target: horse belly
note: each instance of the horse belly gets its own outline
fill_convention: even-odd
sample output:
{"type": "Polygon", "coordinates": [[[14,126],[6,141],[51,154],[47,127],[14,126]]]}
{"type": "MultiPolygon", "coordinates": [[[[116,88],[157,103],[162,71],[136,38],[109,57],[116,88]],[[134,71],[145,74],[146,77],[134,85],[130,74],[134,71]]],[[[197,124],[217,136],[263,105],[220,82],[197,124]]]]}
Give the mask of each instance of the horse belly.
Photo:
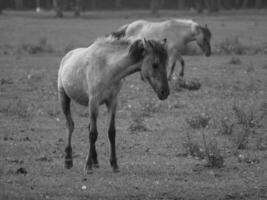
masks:
{"type": "Polygon", "coordinates": [[[88,104],[88,88],[86,80],[86,76],[82,69],[80,72],[76,67],[76,70],[67,70],[67,68],[64,69],[66,70],[63,70],[61,75],[62,85],[67,95],[72,99],[78,103],[82,105],[87,106],[88,104]]]}
{"type": "Polygon", "coordinates": [[[72,99],[79,104],[84,106],[88,106],[88,98],[89,100],[88,92],[87,94],[84,90],[80,90],[75,88],[68,88],[66,91],[66,92],[71,99],[72,99]]]}

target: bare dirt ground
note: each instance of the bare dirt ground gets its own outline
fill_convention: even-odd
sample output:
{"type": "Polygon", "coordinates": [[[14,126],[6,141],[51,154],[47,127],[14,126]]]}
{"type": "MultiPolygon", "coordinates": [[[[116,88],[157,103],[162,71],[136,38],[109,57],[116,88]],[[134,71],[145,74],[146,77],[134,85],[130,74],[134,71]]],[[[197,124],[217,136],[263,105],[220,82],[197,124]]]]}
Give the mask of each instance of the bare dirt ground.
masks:
{"type": "MultiPolygon", "coordinates": [[[[212,44],[214,55],[208,58],[201,56],[185,56],[186,64],[185,80],[197,79],[201,84],[201,89],[193,91],[177,88],[177,81],[170,82],[171,94],[166,101],[160,102],[150,87],[140,80],[139,73],[127,78],[121,91],[117,117],[117,150],[120,173],[113,174],[109,164],[109,144],[107,134],[107,124],[106,109],[102,107],[98,123],[99,133],[97,144],[100,166],[92,175],[84,175],[83,170],[88,149],[88,121],[86,109],[74,104],[72,108],[75,122],[75,131],[73,137],[74,167],[69,171],[64,168],[64,153],[66,132],[64,119],[58,106],[56,84],[58,67],[61,58],[67,50],[80,46],[88,46],[97,37],[110,32],[121,25],[139,18],[150,18],[147,14],[139,13],[139,17],[126,13],[110,15],[105,17],[103,13],[92,15],[88,14],[76,20],[69,15],[64,19],[54,19],[51,13],[38,15],[33,13],[19,12],[6,12],[0,19],[0,195],[0,199],[9,200],[51,199],[55,200],[108,199],[141,199],[198,200],[267,199],[267,137],[266,133],[267,87],[267,11],[228,12],[210,16],[183,16],[192,18],[202,24],[207,23],[213,33],[212,44]],[[203,159],[203,131],[208,145],[215,141],[225,162],[221,168],[206,167],[207,160],[203,159]],[[190,144],[198,144],[192,155],[188,151],[190,144]],[[201,128],[201,120],[207,121],[208,126],[201,128]],[[232,108],[238,107],[239,112],[232,108]]],[[[171,16],[182,16],[171,12],[164,11],[161,19],[171,16]]],[[[181,69],[177,65],[176,74],[181,69]]]]}

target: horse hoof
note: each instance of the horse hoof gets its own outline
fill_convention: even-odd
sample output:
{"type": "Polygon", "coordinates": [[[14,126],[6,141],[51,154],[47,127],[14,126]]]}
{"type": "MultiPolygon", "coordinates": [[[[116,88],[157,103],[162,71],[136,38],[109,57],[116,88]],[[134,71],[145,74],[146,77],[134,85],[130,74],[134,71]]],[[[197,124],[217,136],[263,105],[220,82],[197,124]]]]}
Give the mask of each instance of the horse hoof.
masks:
{"type": "Polygon", "coordinates": [[[99,168],[99,164],[98,163],[94,163],[93,166],[95,168],[99,168]]]}
{"type": "Polygon", "coordinates": [[[93,174],[93,170],[91,169],[86,169],[85,172],[87,175],[93,174]]]}
{"type": "Polygon", "coordinates": [[[119,173],[120,171],[118,167],[113,167],[113,173],[119,173]]]}
{"type": "Polygon", "coordinates": [[[65,168],[68,169],[72,168],[73,166],[73,160],[71,159],[65,159],[65,168]]]}
{"type": "Polygon", "coordinates": [[[85,169],[85,174],[92,174],[93,172],[92,167],[86,166],[85,169]]]}

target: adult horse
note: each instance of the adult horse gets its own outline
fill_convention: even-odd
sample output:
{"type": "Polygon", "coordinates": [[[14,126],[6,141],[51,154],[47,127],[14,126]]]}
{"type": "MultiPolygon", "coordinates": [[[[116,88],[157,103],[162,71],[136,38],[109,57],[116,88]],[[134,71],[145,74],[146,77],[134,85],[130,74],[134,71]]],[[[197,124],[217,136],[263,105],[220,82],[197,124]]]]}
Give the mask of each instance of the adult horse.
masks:
{"type": "Polygon", "coordinates": [[[168,41],[168,47],[169,61],[170,71],[168,79],[171,80],[176,63],[177,60],[179,60],[181,65],[181,70],[179,75],[182,77],[184,76],[184,61],[180,54],[181,51],[185,48],[186,44],[190,42],[195,41],[205,54],[206,56],[210,56],[211,52],[210,42],[211,38],[211,33],[207,25],[202,26],[195,22],[191,20],[177,19],[170,19],[165,21],[159,22],[154,22],[142,20],[138,20],[123,26],[110,34],[119,39],[125,37],[132,37],[152,39],[166,38],[168,41]]]}
{"type": "Polygon", "coordinates": [[[61,106],[66,119],[68,131],[68,142],[65,151],[65,167],[70,169],[73,165],[71,140],[74,127],[74,123],[71,115],[70,106],[71,99],[82,105],[89,107],[89,136],[90,146],[85,168],[88,173],[92,172],[92,167],[98,167],[97,154],[95,144],[98,135],[97,126],[98,109],[100,105],[105,104],[108,110],[110,119],[108,133],[110,144],[110,163],[115,173],[118,169],[115,146],[115,116],[117,104],[117,97],[121,87],[123,78],[139,71],[144,79],[148,82],[157,94],[158,98],[162,100],[166,99],[169,94],[169,88],[167,78],[166,68],[168,57],[166,46],[166,40],[161,41],[149,40],[134,40],[126,39],[118,40],[112,37],[107,37],[98,39],[88,48],[79,48],[71,51],[62,59],[58,74],[58,90],[61,106]]]}

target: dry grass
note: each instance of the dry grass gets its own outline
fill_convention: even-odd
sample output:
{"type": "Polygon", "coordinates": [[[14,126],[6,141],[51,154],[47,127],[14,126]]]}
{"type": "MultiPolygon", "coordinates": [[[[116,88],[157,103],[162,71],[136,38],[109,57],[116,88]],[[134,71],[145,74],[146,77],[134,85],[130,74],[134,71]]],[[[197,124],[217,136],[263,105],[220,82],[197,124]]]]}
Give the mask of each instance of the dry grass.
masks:
{"type": "Polygon", "coordinates": [[[227,117],[224,117],[224,118],[220,120],[220,124],[221,123],[219,128],[218,133],[222,135],[232,135],[233,133],[234,122],[227,117]]]}
{"type": "Polygon", "coordinates": [[[1,108],[0,112],[5,114],[9,116],[15,116],[19,118],[20,119],[29,120],[33,117],[35,113],[35,109],[33,105],[31,104],[30,104],[24,100],[20,99],[21,98],[17,98],[12,102],[10,103],[6,106],[1,108]]]}
{"type": "Polygon", "coordinates": [[[265,114],[264,114],[257,118],[255,112],[251,110],[247,111],[247,112],[239,106],[234,106],[233,109],[234,112],[236,117],[237,123],[240,127],[240,131],[236,134],[236,141],[237,149],[245,149],[249,141],[249,137],[254,134],[256,134],[257,128],[261,121],[265,116],[265,114]]]}
{"type": "MultiPolygon", "coordinates": [[[[249,55],[262,54],[266,54],[266,46],[260,46],[262,47],[256,46],[251,46],[243,44],[240,40],[238,36],[234,36],[236,37],[232,37],[226,38],[221,41],[216,43],[214,49],[214,53],[221,55],[249,55]]],[[[234,63],[231,64],[237,64],[234,62],[240,62],[236,60],[233,60],[234,63]]]]}
{"type": "MultiPolygon", "coordinates": [[[[132,200],[143,199],[151,200],[164,199],[203,199],[207,200],[222,199],[257,199],[262,200],[267,198],[266,181],[265,173],[267,164],[266,153],[266,116],[255,127],[249,111],[253,110],[253,119],[257,120],[266,109],[266,56],[261,52],[251,55],[249,50],[245,55],[226,54],[214,55],[208,58],[201,56],[185,56],[186,63],[185,80],[193,80],[197,78],[201,84],[201,88],[197,90],[182,89],[179,93],[172,87],[167,101],[161,102],[149,85],[141,81],[138,74],[127,77],[120,93],[118,110],[116,119],[117,137],[116,141],[118,162],[121,173],[113,174],[109,164],[108,120],[105,108],[100,109],[98,124],[99,135],[96,145],[100,166],[92,175],[84,175],[83,170],[88,149],[88,118],[84,112],[77,112],[75,106],[72,107],[75,129],[73,136],[74,167],[70,170],[63,169],[64,148],[66,144],[66,126],[64,116],[58,112],[61,108],[57,106],[56,89],[57,71],[61,57],[57,52],[63,52],[67,44],[81,44],[86,47],[98,36],[104,35],[120,26],[136,19],[132,18],[93,19],[93,18],[72,19],[68,16],[64,19],[57,20],[48,16],[42,20],[42,14],[33,13],[25,18],[23,12],[1,15],[0,59],[2,84],[0,86],[0,124],[3,135],[0,139],[1,166],[0,199],[94,199],[106,199],[113,200],[128,199],[132,200]],[[233,108],[236,104],[244,111],[251,133],[245,148],[237,151],[237,135],[244,132],[233,108]],[[47,44],[53,44],[53,52],[32,54],[12,52],[23,43],[38,45],[41,36],[47,38],[47,44]],[[228,64],[232,56],[241,59],[241,64],[228,64]],[[184,156],[182,144],[186,135],[190,133],[185,145],[188,157],[184,156]],[[28,174],[15,173],[19,168],[24,168],[28,174]],[[238,160],[238,154],[244,155],[244,159],[238,160]],[[200,170],[194,170],[196,166],[200,166],[200,170]],[[8,45],[16,48],[8,49],[8,45]],[[81,186],[87,186],[84,191],[81,186]],[[10,50],[10,54],[3,53],[10,50]],[[188,117],[188,124],[184,121],[188,117]],[[6,44],[7,49],[2,49],[6,44]],[[221,134],[216,133],[221,129],[221,134]],[[205,168],[206,163],[210,166],[205,168]]],[[[267,32],[266,14],[248,16],[235,10],[230,16],[222,16],[220,12],[217,16],[194,16],[194,20],[210,25],[213,34],[212,45],[238,34],[240,45],[262,48],[267,32]],[[254,20],[260,24],[256,27],[253,26],[254,20]],[[221,23],[225,24],[222,31],[221,23]]],[[[178,66],[175,72],[180,71],[178,66]]]]}

